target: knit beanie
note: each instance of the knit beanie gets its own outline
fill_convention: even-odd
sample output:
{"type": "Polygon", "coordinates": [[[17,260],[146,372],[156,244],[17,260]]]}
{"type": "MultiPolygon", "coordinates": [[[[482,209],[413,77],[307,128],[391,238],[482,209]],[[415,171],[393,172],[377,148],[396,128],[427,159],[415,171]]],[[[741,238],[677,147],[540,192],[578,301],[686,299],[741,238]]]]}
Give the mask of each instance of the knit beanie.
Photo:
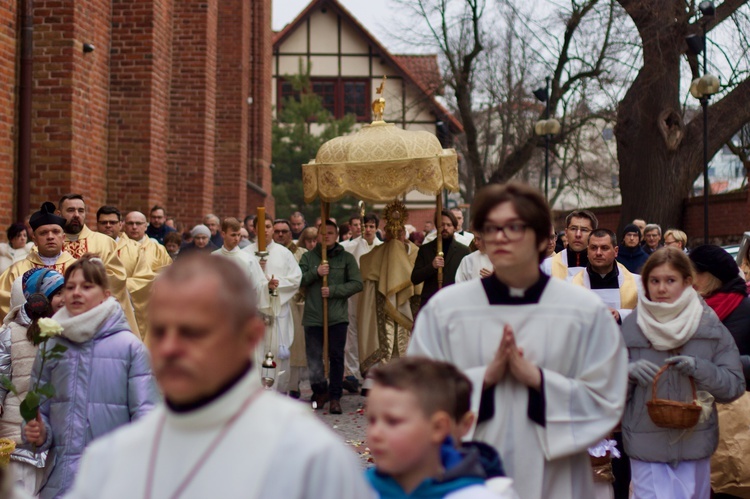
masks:
{"type": "Polygon", "coordinates": [[[22,279],[24,297],[28,300],[29,296],[36,293],[42,293],[48,300],[64,286],[64,277],[56,271],[44,268],[37,268],[28,271],[23,274],[22,279]]]}
{"type": "Polygon", "coordinates": [[[191,230],[191,234],[193,238],[199,235],[203,235],[210,238],[211,237],[211,233],[209,229],[206,225],[202,224],[198,224],[191,230]]]}
{"type": "Polygon", "coordinates": [[[622,237],[623,240],[625,236],[626,235],[630,233],[635,233],[639,236],[639,242],[641,238],[641,233],[639,227],[634,224],[627,224],[623,230],[622,237]]]}
{"type": "Polygon", "coordinates": [[[700,272],[708,272],[725,284],[731,281],[739,276],[739,268],[734,258],[721,247],[713,245],[703,245],[697,247],[690,251],[689,256],[696,268],[700,272]]]}

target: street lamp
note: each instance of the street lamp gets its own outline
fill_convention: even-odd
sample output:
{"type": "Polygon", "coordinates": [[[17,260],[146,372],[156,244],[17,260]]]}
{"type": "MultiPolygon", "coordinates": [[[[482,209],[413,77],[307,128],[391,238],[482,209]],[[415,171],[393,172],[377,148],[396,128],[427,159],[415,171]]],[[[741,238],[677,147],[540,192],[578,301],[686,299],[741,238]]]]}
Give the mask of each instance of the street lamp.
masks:
{"type": "Polygon", "coordinates": [[[703,153],[704,167],[703,171],[704,183],[704,243],[709,244],[708,198],[710,191],[710,186],[708,172],[708,103],[712,95],[718,92],[720,86],[719,79],[715,76],[708,73],[707,64],[707,26],[709,19],[715,15],[715,7],[712,1],[705,0],[700,3],[698,7],[702,15],[701,20],[703,35],[690,35],[685,38],[691,52],[698,57],[702,51],[703,55],[703,76],[695,79],[691,82],[690,91],[691,95],[700,101],[703,112],[703,153]]]}
{"type": "Polygon", "coordinates": [[[550,78],[546,77],[546,86],[537,89],[532,92],[539,102],[544,102],[546,106],[545,113],[545,119],[537,121],[534,130],[536,136],[544,136],[545,142],[545,183],[544,190],[546,199],[549,200],[548,190],[549,178],[549,145],[551,136],[556,135],[560,132],[561,126],[558,120],[554,119],[550,119],[550,95],[549,91],[550,83],[550,78]]]}

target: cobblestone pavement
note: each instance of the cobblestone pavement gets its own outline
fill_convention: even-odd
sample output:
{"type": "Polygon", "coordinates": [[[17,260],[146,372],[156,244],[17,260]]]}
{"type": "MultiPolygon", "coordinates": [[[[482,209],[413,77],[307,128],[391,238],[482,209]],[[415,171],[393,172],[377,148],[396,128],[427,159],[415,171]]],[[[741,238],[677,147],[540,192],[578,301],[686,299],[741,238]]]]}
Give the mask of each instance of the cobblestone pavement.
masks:
{"type": "MultiPolygon", "coordinates": [[[[338,434],[346,444],[350,445],[359,456],[363,468],[371,466],[371,459],[365,443],[365,436],[367,421],[363,410],[365,398],[358,394],[351,394],[345,390],[341,400],[342,414],[334,415],[329,413],[327,403],[323,410],[316,410],[315,414],[338,434]]],[[[302,396],[300,400],[307,401],[311,398],[312,392],[306,382],[301,385],[302,396]]]]}

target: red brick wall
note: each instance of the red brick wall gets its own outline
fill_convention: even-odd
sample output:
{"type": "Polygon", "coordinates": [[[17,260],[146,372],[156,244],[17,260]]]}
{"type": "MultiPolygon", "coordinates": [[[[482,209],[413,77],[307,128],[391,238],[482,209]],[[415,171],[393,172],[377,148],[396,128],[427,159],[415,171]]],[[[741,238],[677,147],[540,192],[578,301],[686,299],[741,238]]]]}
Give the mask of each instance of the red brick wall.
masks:
{"type": "Polygon", "coordinates": [[[167,174],[166,154],[172,46],[172,0],[112,0],[112,36],[110,77],[111,85],[110,92],[107,185],[107,203],[118,206],[123,212],[137,210],[147,213],[151,206],[166,203],[167,174]]]}
{"type": "Polygon", "coordinates": [[[216,117],[215,179],[215,211],[222,217],[232,216],[244,219],[247,202],[248,124],[249,69],[250,59],[250,2],[242,0],[221,0],[218,12],[220,29],[218,35],[216,117]]]}
{"type": "Polygon", "coordinates": [[[0,113],[0,179],[0,229],[4,235],[7,225],[13,222],[15,203],[14,190],[16,179],[14,174],[15,156],[16,126],[17,122],[15,113],[10,111],[16,108],[17,103],[15,91],[17,72],[17,12],[16,7],[18,2],[14,0],[0,0],[0,109],[6,110],[0,113]]]}
{"type": "Polygon", "coordinates": [[[273,212],[274,202],[271,193],[272,186],[271,159],[271,132],[272,108],[271,99],[272,61],[271,0],[251,1],[251,53],[256,55],[250,60],[250,95],[254,102],[249,106],[250,120],[248,130],[248,138],[249,144],[248,179],[258,185],[266,194],[265,198],[254,189],[248,187],[247,213],[254,213],[257,206],[265,206],[269,212],[273,212]]]}
{"type": "MultiPolygon", "coordinates": [[[[94,210],[104,202],[106,189],[107,127],[109,80],[109,51],[111,15],[109,0],[34,0],[34,70],[31,207],[32,211],[45,200],[57,201],[61,195],[70,192],[79,192],[85,195],[88,206],[94,210]],[[83,43],[91,43],[97,48],[93,53],[83,54],[83,43]]],[[[93,215],[87,222],[93,223],[93,215]]]]}
{"type": "Polygon", "coordinates": [[[216,73],[218,0],[179,0],[174,3],[172,81],[170,100],[168,167],[168,207],[170,213],[186,224],[191,225],[199,222],[205,214],[214,211],[213,200],[214,193],[216,73]]]}

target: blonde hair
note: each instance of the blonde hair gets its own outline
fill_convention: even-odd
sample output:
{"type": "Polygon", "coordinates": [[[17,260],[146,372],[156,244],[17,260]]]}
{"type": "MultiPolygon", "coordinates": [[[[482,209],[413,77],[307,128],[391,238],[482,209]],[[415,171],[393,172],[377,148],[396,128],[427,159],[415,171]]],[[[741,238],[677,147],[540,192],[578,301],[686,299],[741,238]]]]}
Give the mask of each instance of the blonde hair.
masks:
{"type": "Polygon", "coordinates": [[[688,238],[686,233],[680,230],[676,229],[668,229],[663,236],[665,241],[667,237],[672,236],[676,242],[681,242],[683,250],[687,246],[687,242],[688,238]]]}

